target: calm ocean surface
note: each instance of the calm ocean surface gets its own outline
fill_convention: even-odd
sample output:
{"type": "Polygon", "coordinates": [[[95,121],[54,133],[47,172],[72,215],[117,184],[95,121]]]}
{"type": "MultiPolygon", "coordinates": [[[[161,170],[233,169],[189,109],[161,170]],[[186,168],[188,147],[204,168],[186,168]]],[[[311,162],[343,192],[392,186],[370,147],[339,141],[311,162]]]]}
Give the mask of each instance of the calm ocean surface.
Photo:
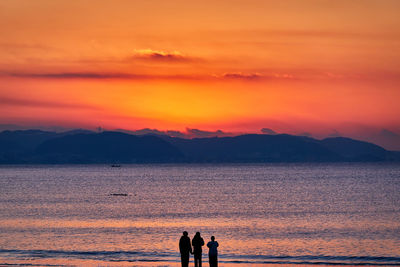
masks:
{"type": "MultiPolygon", "coordinates": [[[[120,169],[104,165],[52,166],[0,166],[0,265],[15,264],[40,265],[131,265],[177,266],[179,259],[178,242],[183,230],[187,230],[191,238],[199,230],[206,241],[214,234],[219,244],[219,256],[220,266],[270,264],[400,265],[400,164],[238,164],[234,165],[123,165],[120,169]],[[127,196],[114,196],[110,194],[127,194],[127,196]]],[[[203,249],[204,266],[208,266],[207,249],[203,249]]]]}

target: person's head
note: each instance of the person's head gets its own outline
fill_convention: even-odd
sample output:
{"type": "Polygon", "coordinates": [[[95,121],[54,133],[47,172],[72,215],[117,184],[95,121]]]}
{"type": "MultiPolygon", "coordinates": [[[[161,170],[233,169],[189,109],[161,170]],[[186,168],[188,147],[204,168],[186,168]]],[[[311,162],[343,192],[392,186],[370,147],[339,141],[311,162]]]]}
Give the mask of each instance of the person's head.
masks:
{"type": "Polygon", "coordinates": [[[211,236],[211,240],[214,241],[215,239],[215,237],[213,236],[211,236]]]}
{"type": "Polygon", "coordinates": [[[200,236],[200,232],[196,232],[195,236],[196,234],[196,236],[200,236]]]}
{"type": "Polygon", "coordinates": [[[183,236],[188,236],[188,232],[186,231],[184,231],[183,234],[183,236]]]}

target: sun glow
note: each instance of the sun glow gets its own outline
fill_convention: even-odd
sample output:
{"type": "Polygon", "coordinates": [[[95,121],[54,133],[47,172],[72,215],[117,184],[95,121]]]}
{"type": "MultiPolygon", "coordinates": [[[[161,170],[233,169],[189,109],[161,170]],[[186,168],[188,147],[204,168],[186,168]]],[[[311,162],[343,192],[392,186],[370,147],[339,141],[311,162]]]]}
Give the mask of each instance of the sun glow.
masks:
{"type": "Polygon", "coordinates": [[[349,1],[312,1],[305,3],[289,0],[285,1],[253,1],[249,4],[228,1],[193,3],[182,1],[123,2],[118,5],[100,1],[94,9],[90,2],[80,3],[41,1],[10,1],[1,3],[0,16],[1,25],[9,25],[0,29],[0,124],[55,125],[66,127],[95,127],[136,129],[146,127],[161,129],[182,130],[187,127],[229,131],[256,132],[265,127],[290,133],[311,132],[316,135],[337,132],[350,135],[348,124],[357,125],[358,132],[387,130],[400,132],[400,109],[396,100],[400,98],[398,69],[400,60],[399,41],[400,20],[396,11],[400,9],[398,1],[365,1],[362,6],[349,1]]]}

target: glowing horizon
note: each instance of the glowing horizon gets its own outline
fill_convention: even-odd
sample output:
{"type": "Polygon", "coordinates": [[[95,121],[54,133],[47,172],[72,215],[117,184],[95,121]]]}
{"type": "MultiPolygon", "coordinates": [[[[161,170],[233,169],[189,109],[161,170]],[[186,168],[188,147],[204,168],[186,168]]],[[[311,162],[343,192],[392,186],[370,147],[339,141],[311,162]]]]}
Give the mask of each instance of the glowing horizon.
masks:
{"type": "MultiPolygon", "coordinates": [[[[122,128],[131,130],[145,128],[183,131],[187,128],[196,128],[210,131],[221,130],[229,132],[259,132],[261,128],[270,128],[277,132],[298,133],[307,132],[319,137],[338,132],[344,135],[372,140],[369,136],[384,130],[399,135],[400,131],[400,72],[400,2],[395,0],[339,1],[314,0],[308,1],[204,1],[200,2],[176,1],[103,1],[72,2],[68,1],[1,1],[0,9],[0,32],[0,124],[36,125],[89,128],[102,127],[110,129],[122,128]]],[[[388,142],[387,147],[400,149],[400,140],[388,142]]]]}

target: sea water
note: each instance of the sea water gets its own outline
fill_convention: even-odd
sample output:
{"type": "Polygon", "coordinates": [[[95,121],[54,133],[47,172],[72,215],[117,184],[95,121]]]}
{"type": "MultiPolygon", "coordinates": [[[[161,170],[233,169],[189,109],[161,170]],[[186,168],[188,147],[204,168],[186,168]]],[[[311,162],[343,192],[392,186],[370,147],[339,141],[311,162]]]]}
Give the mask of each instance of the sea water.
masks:
{"type": "MultiPolygon", "coordinates": [[[[117,168],[106,165],[0,166],[0,265],[21,264],[36,265],[117,265],[146,263],[150,265],[175,266],[180,262],[178,242],[183,230],[188,231],[191,238],[198,230],[207,244],[212,234],[219,243],[219,261],[221,266],[261,264],[400,265],[400,164],[350,164],[281,164],[185,165],[123,165],[117,168]]],[[[207,248],[203,248],[203,260],[207,262],[207,248]]]]}

